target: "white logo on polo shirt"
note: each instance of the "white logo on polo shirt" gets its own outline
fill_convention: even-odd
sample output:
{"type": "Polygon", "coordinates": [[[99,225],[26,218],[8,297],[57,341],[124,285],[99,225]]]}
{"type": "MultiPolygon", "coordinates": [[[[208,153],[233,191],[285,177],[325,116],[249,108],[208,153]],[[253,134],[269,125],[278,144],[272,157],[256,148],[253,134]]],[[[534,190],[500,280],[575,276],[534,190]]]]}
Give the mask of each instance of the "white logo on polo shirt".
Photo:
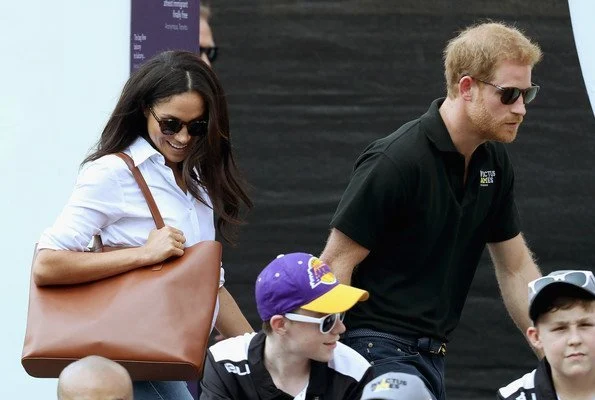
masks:
{"type": "Polygon", "coordinates": [[[485,170],[480,170],[480,186],[485,187],[489,186],[489,185],[494,183],[495,175],[496,177],[496,172],[493,170],[489,170],[483,171],[485,170]]]}
{"type": "Polygon", "coordinates": [[[243,372],[242,370],[242,366],[236,366],[230,363],[224,363],[224,365],[227,371],[241,376],[245,375],[250,374],[250,369],[248,364],[246,363],[244,366],[245,370],[243,372]]]}

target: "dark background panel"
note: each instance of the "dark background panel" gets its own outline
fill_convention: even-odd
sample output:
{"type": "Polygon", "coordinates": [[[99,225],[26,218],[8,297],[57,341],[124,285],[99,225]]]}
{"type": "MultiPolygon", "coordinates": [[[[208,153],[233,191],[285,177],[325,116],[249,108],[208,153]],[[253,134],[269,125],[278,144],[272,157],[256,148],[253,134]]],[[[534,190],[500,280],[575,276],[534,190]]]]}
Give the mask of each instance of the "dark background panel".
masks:
{"type": "MultiPolygon", "coordinates": [[[[233,140],[240,164],[252,186],[255,208],[242,230],[236,247],[226,247],[224,257],[229,288],[256,329],[259,325],[253,298],[253,283],[260,269],[279,253],[302,251],[320,254],[326,240],[330,218],[347,183],[355,158],[370,141],[386,135],[425,111],[433,99],[445,95],[441,53],[445,44],[457,31],[474,22],[491,19],[515,24],[541,45],[545,59],[534,69],[533,80],[543,87],[537,100],[532,104],[516,141],[508,147],[516,170],[516,192],[525,235],[544,272],[566,267],[595,265],[593,248],[595,175],[593,161],[595,154],[595,125],[580,70],[566,1],[551,0],[455,1],[392,1],[380,0],[338,1],[225,0],[211,3],[214,13],[212,24],[221,55],[214,67],[224,85],[229,99],[233,140]]],[[[493,399],[496,388],[533,368],[536,360],[504,310],[490,261],[485,254],[479,267],[460,324],[452,337],[447,358],[447,382],[449,399],[493,399]]]]}

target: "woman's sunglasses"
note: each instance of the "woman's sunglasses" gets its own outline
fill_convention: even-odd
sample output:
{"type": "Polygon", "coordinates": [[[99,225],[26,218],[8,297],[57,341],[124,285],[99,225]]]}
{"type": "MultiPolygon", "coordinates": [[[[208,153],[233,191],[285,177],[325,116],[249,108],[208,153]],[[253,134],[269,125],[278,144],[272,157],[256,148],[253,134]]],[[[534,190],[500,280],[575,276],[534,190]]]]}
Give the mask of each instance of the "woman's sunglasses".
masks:
{"type": "Polygon", "coordinates": [[[535,98],[540,88],[540,86],[533,84],[528,88],[524,89],[513,87],[502,87],[486,81],[476,78],[472,78],[485,84],[495,87],[499,91],[501,95],[500,99],[503,104],[508,105],[514,104],[521,95],[523,96],[523,103],[528,104],[532,102],[535,98]]]}
{"type": "Polygon", "coordinates": [[[319,329],[321,333],[326,334],[330,332],[335,326],[339,320],[343,321],[345,314],[344,312],[342,313],[337,313],[331,314],[318,318],[292,313],[287,313],[283,316],[288,319],[293,321],[311,323],[315,324],[319,324],[319,329]]]}
{"type": "Polygon", "coordinates": [[[536,294],[544,287],[549,284],[555,282],[562,282],[569,283],[588,290],[592,293],[595,293],[595,277],[592,271],[568,271],[555,275],[550,275],[539,278],[533,281],[528,284],[531,294],[536,294]]]}
{"type": "Polygon", "coordinates": [[[205,54],[210,62],[212,63],[216,60],[218,53],[218,48],[217,46],[213,46],[211,47],[199,47],[199,53],[200,55],[205,54]]]}
{"type": "Polygon", "coordinates": [[[159,118],[151,107],[149,107],[150,112],[158,123],[162,134],[167,135],[173,135],[181,131],[184,125],[186,127],[189,135],[194,137],[199,136],[206,136],[208,131],[208,120],[204,119],[196,119],[188,122],[184,122],[176,118],[159,118]]]}

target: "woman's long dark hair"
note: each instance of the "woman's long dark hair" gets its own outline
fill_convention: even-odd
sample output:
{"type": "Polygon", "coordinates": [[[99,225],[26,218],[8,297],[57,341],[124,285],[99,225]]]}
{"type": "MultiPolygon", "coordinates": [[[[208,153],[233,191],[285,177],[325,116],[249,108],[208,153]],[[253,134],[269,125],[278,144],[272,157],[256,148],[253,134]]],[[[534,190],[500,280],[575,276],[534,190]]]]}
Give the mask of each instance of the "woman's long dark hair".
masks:
{"type": "Polygon", "coordinates": [[[233,243],[237,226],[243,222],[240,214],[242,206],[250,209],[252,204],[233,157],[226,99],[224,92],[215,74],[196,54],[183,51],[168,51],[159,54],[142,65],[129,79],[125,85],[119,100],[96,145],[95,151],[86,158],[83,163],[95,160],[105,155],[116,153],[124,150],[140,136],[152,143],[147,130],[146,108],[177,95],[195,90],[203,98],[208,119],[208,135],[196,141],[188,157],[182,164],[182,174],[191,194],[201,202],[207,204],[200,194],[200,186],[205,188],[212,202],[214,212],[217,216],[216,229],[227,242],[233,243]],[[195,167],[201,176],[195,175],[195,167]]]}

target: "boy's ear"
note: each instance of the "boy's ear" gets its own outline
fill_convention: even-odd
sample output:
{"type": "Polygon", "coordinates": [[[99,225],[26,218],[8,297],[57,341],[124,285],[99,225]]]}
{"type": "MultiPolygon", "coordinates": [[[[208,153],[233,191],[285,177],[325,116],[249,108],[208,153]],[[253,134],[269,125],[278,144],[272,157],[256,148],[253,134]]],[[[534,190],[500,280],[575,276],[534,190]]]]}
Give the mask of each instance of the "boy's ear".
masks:
{"type": "Polygon", "coordinates": [[[536,326],[532,326],[527,329],[527,330],[526,334],[529,341],[532,345],[534,347],[540,350],[542,350],[543,347],[539,336],[539,330],[536,326]]]}
{"type": "Polygon", "coordinates": [[[287,331],[287,321],[283,316],[279,315],[276,315],[270,318],[270,325],[272,329],[272,331],[280,335],[285,335],[287,331]]]}

